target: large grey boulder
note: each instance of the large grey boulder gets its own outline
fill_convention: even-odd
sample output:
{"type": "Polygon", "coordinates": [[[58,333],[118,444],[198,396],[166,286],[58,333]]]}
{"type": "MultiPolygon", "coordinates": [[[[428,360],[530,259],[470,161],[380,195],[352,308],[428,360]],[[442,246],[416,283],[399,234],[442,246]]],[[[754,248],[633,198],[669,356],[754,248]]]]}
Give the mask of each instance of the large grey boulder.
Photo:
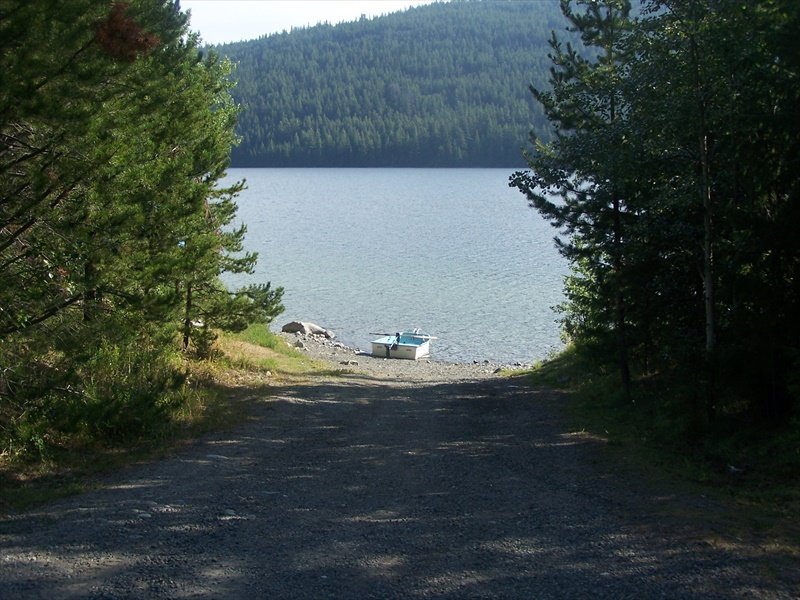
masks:
{"type": "Polygon", "coordinates": [[[285,324],[282,328],[282,332],[289,333],[301,333],[307,335],[312,335],[323,336],[329,339],[334,339],[335,335],[334,332],[309,322],[304,322],[295,321],[285,324]]]}

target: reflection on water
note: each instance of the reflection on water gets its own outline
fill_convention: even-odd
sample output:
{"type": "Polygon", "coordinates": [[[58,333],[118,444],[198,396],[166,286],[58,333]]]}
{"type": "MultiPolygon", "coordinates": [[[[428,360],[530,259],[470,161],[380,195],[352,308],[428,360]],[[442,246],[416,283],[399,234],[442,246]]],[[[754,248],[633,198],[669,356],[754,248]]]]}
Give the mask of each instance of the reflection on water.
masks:
{"type": "MultiPolygon", "coordinates": [[[[431,349],[436,359],[460,361],[527,362],[542,358],[560,344],[553,306],[562,301],[562,281],[567,266],[552,244],[555,231],[529,207],[520,193],[507,187],[508,169],[230,169],[229,178],[247,180],[248,187],[239,198],[239,218],[247,224],[246,248],[260,253],[254,280],[284,286],[286,312],[277,319],[276,327],[290,320],[309,320],[335,331],[342,342],[368,350],[371,331],[397,331],[417,327],[439,337],[431,349]]],[[[254,279],[230,279],[235,286],[254,279]]]]}

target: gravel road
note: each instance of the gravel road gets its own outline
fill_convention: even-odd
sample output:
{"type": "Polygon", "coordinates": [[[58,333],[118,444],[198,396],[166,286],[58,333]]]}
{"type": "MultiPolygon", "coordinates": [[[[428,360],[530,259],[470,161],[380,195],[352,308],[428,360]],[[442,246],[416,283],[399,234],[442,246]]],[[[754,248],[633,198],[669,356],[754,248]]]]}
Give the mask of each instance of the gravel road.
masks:
{"type": "Polygon", "coordinates": [[[0,521],[0,598],[215,598],[796,598],[800,589],[798,559],[774,540],[742,539],[726,531],[726,504],[690,491],[677,491],[667,481],[616,469],[602,440],[566,429],[560,410],[565,398],[555,391],[530,389],[517,380],[493,375],[491,366],[383,361],[320,345],[308,350],[337,364],[351,360],[349,375],[299,384],[233,392],[248,395],[254,412],[246,425],[199,440],[170,458],[131,467],[108,477],[103,488],[0,521]]]}

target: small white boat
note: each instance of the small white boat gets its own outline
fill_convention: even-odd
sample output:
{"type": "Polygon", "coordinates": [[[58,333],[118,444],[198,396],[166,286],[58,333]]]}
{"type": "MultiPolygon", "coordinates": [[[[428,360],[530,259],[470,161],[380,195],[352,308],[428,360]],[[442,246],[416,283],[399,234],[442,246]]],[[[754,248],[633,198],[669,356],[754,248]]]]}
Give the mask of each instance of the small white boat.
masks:
{"type": "Polygon", "coordinates": [[[430,340],[438,338],[420,332],[417,328],[412,332],[399,332],[394,334],[384,333],[375,333],[371,334],[381,336],[371,342],[373,356],[385,358],[394,358],[415,360],[430,355],[430,340]]]}

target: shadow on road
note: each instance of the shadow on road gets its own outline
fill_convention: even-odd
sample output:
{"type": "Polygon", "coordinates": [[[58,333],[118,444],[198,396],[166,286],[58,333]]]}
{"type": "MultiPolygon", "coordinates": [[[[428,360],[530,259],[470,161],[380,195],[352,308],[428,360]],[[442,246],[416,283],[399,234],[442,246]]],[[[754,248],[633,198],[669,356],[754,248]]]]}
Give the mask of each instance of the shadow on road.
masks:
{"type": "Polygon", "coordinates": [[[342,379],[285,387],[258,401],[253,420],[237,430],[204,439],[174,458],[132,468],[114,477],[108,487],[0,524],[0,597],[296,598],[633,597],[788,597],[797,580],[782,572],[788,558],[775,549],[770,557],[778,573],[767,579],[751,553],[733,543],[713,545],[697,533],[696,520],[706,508],[702,500],[684,498],[632,484],[597,463],[604,441],[565,429],[558,408],[562,399],[555,392],[532,390],[513,378],[411,385],[350,375],[342,379]],[[663,507],[675,505],[686,506],[686,519],[663,519],[663,507]]]}

